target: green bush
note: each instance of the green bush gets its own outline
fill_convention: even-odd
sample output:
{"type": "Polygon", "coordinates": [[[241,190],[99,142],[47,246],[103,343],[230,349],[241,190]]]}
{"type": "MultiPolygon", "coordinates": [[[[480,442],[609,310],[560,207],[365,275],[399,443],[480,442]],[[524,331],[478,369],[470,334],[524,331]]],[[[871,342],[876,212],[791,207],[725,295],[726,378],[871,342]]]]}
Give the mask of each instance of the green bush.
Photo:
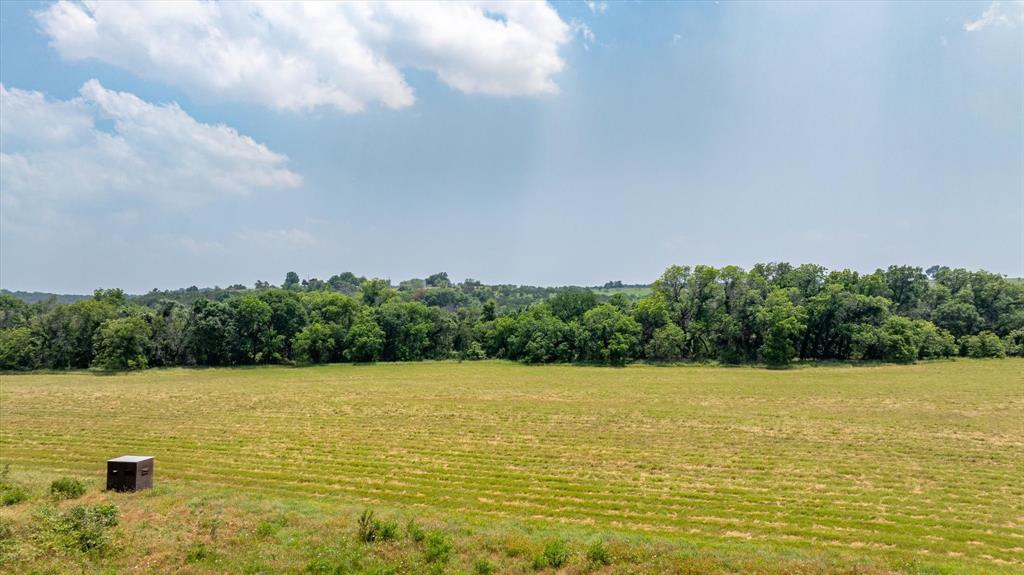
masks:
{"type": "Polygon", "coordinates": [[[487,359],[486,352],[479,342],[474,341],[469,344],[466,350],[460,354],[460,359],[470,361],[482,360],[487,359]]]}
{"type": "Polygon", "coordinates": [[[69,508],[64,512],[51,508],[42,511],[42,518],[47,530],[55,539],[59,546],[84,552],[103,551],[110,542],[109,530],[118,525],[118,508],[112,504],[83,505],[79,504],[69,508]]]}
{"type": "Polygon", "coordinates": [[[1024,329],[1018,329],[1010,332],[1004,339],[1004,345],[1006,354],[1010,356],[1024,356],[1024,329]]]}
{"type": "Polygon", "coordinates": [[[859,359],[874,360],[902,363],[909,363],[914,361],[920,356],[922,345],[922,327],[910,319],[899,316],[890,316],[879,327],[868,324],[857,324],[853,330],[853,356],[859,359]]]}
{"type": "Polygon", "coordinates": [[[49,490],[51,497],[58,500],[73,499],[84,495],[86,491],[86,484],[81,480],[74,478],[64,477],[53,481],[50,486],[49,490]]]}
{"type": "Polygon", "coordinates": [[[271,519],[260,522],[256,528],[256,534],[261,537],[268,537],[274,535],[283,527],[287,525],[287,518],[284,516],[278,516],[271,519]]]}
{"type": "Polygon", "coordinates": [[[410,520],[407,525],[407,534],[413,541],[418,543],[423,541],[426,537],[426,533],[414,520],[410,520]]]}
{"type": "Polygon", "coordinates": [[[424,556],[426,560],[431,563],[445,563],[449,560],[453,545],[450,539],[444,533],[438,532],[430,532],[425,539],[424,556]]]}
{"type": "Polygon", "coordinates": [[[474,564],[474,573],[477,575],[492,575],[495,569],[492,563],[486,559],[481,558],[477,560],[474,564]]]}
{"type": "Polygon", "coordinates": [[[555,540],[547,543],[544,548],[543,552],[543,556],[549,566],[557,569],[566,564],[569,560],[570,556],[570,552],[566,543],[562,540],[555,540]]]}
{"type": "Polygon", "coordinates": [[[398,527],[397,522],[382,520],[375,517],[375,513],[371,509],[366,509],[360,516],[358,522],[358,537],[360,541],[367,542],[375,542],[392,540],[396,538],[398,533],[398,527]]]}
{"type": "Polygon", "coordinates": [[[977,335],[965,337],[963,343],[965,355],[974,358],[1003,357],[1006,355],[1004,343],[996,334],[990,331],[983,331],[977,335]]]}
{"type": "Polygon", "coordinates": [[[608,565],[612,563],[609,547],[602,541],[594,541],[588,548],[586,554],[588,561],[595,565],[608,565]]]}
{"type": "Polygon", "coordinates": [[[9,479],[9,465],[5,465],[2,471],[0,471],[0,506],[7,506],[16,504],[29,499],[28,491],[22,486],[14,482],[9,479]]]}
{"type": "Polygon", "coordinates": [[[937,327],[930,322],[923,320],[918,320],[914,323],[918,326],[921,337],[919,356],[921,359],[944,357],[948,357],[956,354],[957,350],[955,339],[952,334],[945,330],[937,327]]]}
{"type": "Polygon", "coordinates": [[[190,545],[186,554],[186,563],[201,563],[213,559],[216,554],[213,548],[202,542],[197,542],[190,545]]]}

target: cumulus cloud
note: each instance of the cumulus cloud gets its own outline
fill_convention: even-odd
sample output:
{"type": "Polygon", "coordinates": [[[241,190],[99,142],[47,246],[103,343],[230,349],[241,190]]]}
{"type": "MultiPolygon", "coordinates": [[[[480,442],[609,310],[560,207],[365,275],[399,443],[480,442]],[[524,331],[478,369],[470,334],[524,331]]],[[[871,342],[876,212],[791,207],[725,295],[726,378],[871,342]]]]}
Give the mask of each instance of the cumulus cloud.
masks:
{"type": "Polygon", "coordinates": [[[73,2],[62,0],[36,15],[53,48],[66,60],[98,59],[140,75],[202,93],[289,110],[329,107],[358,113],[371,103],[398,109],[412,104],[415,97],[401,70],[412,67],[432,71],[445,83],[463,92],[511,96],[556,93],[558,89],[553,77],[565,67],[558,50],[572,39],[572,29],[544,2],[279,2],[73,2]]]}
{"type": "Polygon", "coordinates": [[[103,201],[112,201],[119,209],[126,210],[134,203],[181,207],[199,205],[213,196],[245,195],[262,188],[291,188],[301,185],[301,177],[287,168],[287,158],[229,127],[199,123],[175,104],[151,104],[129,93],[108,90],[94,79],[82,85],[79,96],[66,101],[49,99],[43,93],[0,86],[0,136],[4,148],[0,155],[0,184],[4,223],[35,222],[54,218],[61,212],[85,209],[103,201]]]}
{"type": "Polygon", "coordinates": [[[994,26],[999,26],[1014,27],[1018,24],[1024,21],[1024,2],[1020,1],[1005,3],[995,0],[988,6],[977,20],[969,21],[964,24],[964,30],[968,32],[973,32],[994,26]]]}

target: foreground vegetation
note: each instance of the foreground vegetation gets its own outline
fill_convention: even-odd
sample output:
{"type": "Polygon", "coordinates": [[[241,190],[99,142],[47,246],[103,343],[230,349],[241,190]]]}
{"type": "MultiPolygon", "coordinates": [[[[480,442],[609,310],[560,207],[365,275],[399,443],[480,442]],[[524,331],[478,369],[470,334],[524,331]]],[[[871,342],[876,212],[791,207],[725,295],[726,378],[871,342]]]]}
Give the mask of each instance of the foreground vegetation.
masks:
{"type": "Polygon", "coordinates": [[[280,289],[261,282],[252,290],[238,286],[205,294],[197,289],[129,299],[119,290],[100,290],[91,298],[64,305],[53,300],[29,305],[9,295],[0,295],[0,370],[93,368],[126,371],[153,366],[211,366],[301,362],[318,363],[500,358],[533,363],[583,362],[622,365],[639,359],[652,362],[715,361],[732,364],[763,362],[780,368],[795,360],[866,360],[907,363],[922,359],[956,356],[985,357],[1024,355],[1024,286],[996,274],[938,267],[928,269],[894,266],[865,276],[848,270],[830,272],[816,265],[758,264],[751,269],[671,266],[649,289],[612,282],[601,290],[486,286],[470,279],[454,286],[443,272],[422,280],[407,280],[394,289],[388,280],[359,278],[349,273],[321,280],[301,280],[291,271],[280,289]]]}
{"type": "Polygon", "coordinates": [[[416,573],[553,572],[561,559],[564,572],[711,573],[884,573],[1020,572],[1024,535],[1024,429],[1024,359],[939,361],[906,366],[820,368],[779,371],[745,368],[528,366],[505,362],[431,362],[286,368],[159,370],[108,376],[84,373],[3,376],[0,464],[11,465],[10,484],[22,488],[24,499],[0,510],[5,570],[104,571],[416,573]],[[128,452],[156,455],[156,491],[135,495],[99,493],[105,459],[128,452]],[[83,497],[72,482],[50,483],[65,476],[89,481],[83,497]],[[117,507],[116,525],[109,525],[105,503],[117,507]],[[82,550],[83,533],[102,544],[82,550]],[[360,516],[367,507],[377,513],[360,527],[360,516]]]}

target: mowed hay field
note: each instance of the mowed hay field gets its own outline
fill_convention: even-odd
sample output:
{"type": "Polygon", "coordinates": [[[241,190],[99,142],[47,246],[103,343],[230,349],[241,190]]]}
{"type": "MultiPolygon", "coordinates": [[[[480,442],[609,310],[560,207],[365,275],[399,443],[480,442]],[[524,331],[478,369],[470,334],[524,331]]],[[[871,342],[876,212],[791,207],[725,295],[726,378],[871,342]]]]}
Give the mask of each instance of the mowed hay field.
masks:
{"type": "MultiPolygon", "coordinates": [[[[0,462],[29,477],[69,475],[102,479],[105,459],[128,453],[156,455],[156,482],[180,494],[224,491],[254,500],[307,502],[322,510],[370,507],[478,525],[513,525],[578,534],[597,533],[762,553],[824,553],[850,562],[867,561],[889,569],[946,572],[1024,572],[1024,360],[942,361],[908,366],[822,367],[778,371],[750,368],[633,366],[621,369],[572,366],[528,366],[502,362],[430,363],[151,371],[106,377],[89,373],[3,375],[0,396],[0,462]]],[[[125,506],[132,496],[116,496],[125,506]]]]}

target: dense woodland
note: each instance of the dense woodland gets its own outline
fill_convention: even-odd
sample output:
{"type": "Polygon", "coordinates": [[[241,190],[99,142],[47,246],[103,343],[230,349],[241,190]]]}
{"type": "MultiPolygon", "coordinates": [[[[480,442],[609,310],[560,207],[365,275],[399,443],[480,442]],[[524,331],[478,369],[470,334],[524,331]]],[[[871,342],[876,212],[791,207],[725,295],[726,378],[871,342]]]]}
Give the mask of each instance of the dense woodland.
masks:
{"type": "Polygon", "coordinates": [[[53,298],[29,304],[11,295],[0,295],[0,370],[96,368],[108,371],[154,367],[503,358],[531,363],[584,362],[620,365],[639,360],[654,362],[709,361],[786,366],[797,360],[858,360],[904,362],[949,356],[994,357],[1024,354],[1024,285],[992,273],[935,266],[928,269],[897,265],[867,275],[847,270],[831,272],[818,265],[756,264],[749,272],[739,267],[672,266],[647,290],[635,290],[611,281],[602,289],[489,286],[470,279],[454,285],[445,273],[392,285],[388,279],[366,279],[347,272],[324,280],[302,280],[291,271],[280,288],[258,281],[255,287],[191,288],[129,297],[120,290],[97,290],[92,297],[65,304],[53,298]]]}

